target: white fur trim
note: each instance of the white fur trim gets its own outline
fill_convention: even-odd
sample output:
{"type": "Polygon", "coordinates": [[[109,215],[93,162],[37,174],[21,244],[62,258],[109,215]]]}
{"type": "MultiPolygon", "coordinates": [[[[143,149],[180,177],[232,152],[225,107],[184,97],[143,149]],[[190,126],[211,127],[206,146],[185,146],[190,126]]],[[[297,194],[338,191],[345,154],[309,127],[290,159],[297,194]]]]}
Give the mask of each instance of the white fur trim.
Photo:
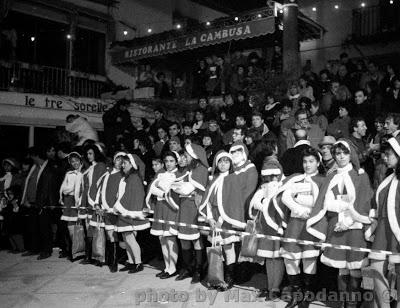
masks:
{"type": "Polygon", "coordinates": [[[257,253],[257,256],[265,258],[280,258],[280,251],[278,250],[275,251],[265,250],[258,249],[256,255],[257,253]]]}
{"type": "Polygon", "coordinates": [[[368,265],[368,261],[369,262],[367,258],[364,258],[360,261],[348,262],[344,260],[337,260],[331,259],[322,254],[321,257],[321,262],[328,266],[341,269],[349,269],[351,270],[360,269],[368,265]]]}
{"type": "Polygon", "coordinates": [[[316,249],[305,250],[300,252],[296,252],[296,253],[288,251],[281,247],[280,250],[280,254],[282,258],[293,260],[299,260],[309,258],[316,258],[319,256],[320,252],[320,250],[316,249]]]}
{"type": "Polygon", "coordinates": [[[181,233],[178,231],[177,237],[179,238],[177,239],[188,240],[196,240],[200,238],[200,233],[191,234],[187,234],[181,233]]]}
{"type": "Polygon", "coordinates": [[[185,146],[185,149],[190,156],[195,159],[199,159],[195,152],[194,151],[192,146],[190,145],[192,144],[189,144],[185,146]]]}
{"type": "Polygon", "coordinates": [[[265,176],[272,175],[281,175],[282,173],[282,171],[278,168],[274,169],[265,169],[261,170],[261,175],[265,176]]]}
{"type": "Polygon", "coordinates": [[[204,192],[205,191],[205,187],[200,183],[196,181],[192,178],[192,172],[190,172],[189,175],[188,180],[189,178],[189,183],[190,183],[196,188],[204,192]]]}
{"type": "Polygon", "coordinates": [[[240,170],[235,171],[235,174],[239,174],[245,172],[251,168],[253,168],[254,167],[255,169],[255,165],[252,163],[249,164],[245,167],[240,169],[240,170]]]}
{"type": "Polygon", "coordinates": [[[348,142],[347,142],[343,140],[340,140],[336,142],[335,141],[334,145],[341,144],[345,146],[348,150],[350,152],[351,152],[351,148],[348,142]]]}
{"type": "Polygon", "coordinates": [[[388,198],[387,203],[388,216],[389,224],[391,228],[393,234],[396,238],[399,243],[400,243],[400,230],[399,223],[397,219],[396,206],[395,201],[398,184],[398,178],[394,177],[391,183],[389,190],[388,198]]]}
{"type": "Polygon", "coordinates": [[[400,146],[396,138],[393,137],[389,139],[388,142],[391,146],[398,156],[400,156],[400,146]]]}
{"type": "Polygon", "coordinates": [[[75,222],[78,220],[78,217],[74,217],[66,216],[62,215],[60,219],[60,220],[64,221],[68,221],[75,222]]]}
{"type": "Polygon", "coordinates": [[[135,170],[138,170],[138,167],[132,154],[127,154],[128,157],[131,164],[135,170]]]}

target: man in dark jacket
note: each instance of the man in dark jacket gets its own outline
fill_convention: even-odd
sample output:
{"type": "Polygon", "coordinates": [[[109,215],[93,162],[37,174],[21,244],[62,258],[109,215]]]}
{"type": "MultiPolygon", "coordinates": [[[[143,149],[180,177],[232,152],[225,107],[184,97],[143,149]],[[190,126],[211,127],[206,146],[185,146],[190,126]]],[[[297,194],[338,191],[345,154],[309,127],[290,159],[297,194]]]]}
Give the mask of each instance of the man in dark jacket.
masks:
{"type": "Polygon", "coordinates": [[[37,179],[35,206],[39,209],[39,215],[38,219],[39,225],[40,253],[37,260],[45,259],[51,256],[53,241],[53,233],[51,225],[53,213],[54,210],[46,208],[48,206],[58,206],[59,194],[58,175],[56,167],[47,160],[40,149],[34,148],[30,151],[30,156],[35,164],[39,169],[37,179]]]}
{"type": "Polygon", "coordinates": [[[104,126],[104,134],[106,147],[112,152],[118,138],[122,138],[126,134],[131,134],[136,130],[133,126],[131,121],[131,117],[128,109],[130,102],[125,99],[121,99],[111,108],[104,113],[102,118],[104,126]]]}

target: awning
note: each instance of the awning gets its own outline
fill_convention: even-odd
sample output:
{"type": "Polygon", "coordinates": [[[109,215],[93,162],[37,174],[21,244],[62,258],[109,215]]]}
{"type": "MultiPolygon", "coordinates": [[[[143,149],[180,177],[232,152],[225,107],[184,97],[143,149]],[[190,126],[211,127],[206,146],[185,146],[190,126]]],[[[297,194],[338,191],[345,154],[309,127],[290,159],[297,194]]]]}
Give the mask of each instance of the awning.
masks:
{"type": "MultiPolygon", "coordinates": [[[[235,22],[231,17],[213,21],[214,27],[210,28],[206,27],[192,31],[188,30],[184,35],[181,31],[174,30],[166,31],[161,33],[134,39],[129,41],[114,42],[114,48],[110,53],[113,65],[134,62],[138,60],[170,54],[207,46],[224,43],[234,40],[241,40],[263,36],[269,34],[274,33],[276,29],[276,18],[273,9],[267,7],[266,9],[248,13],[240,18],[240,22],[235,22]]],[[[319,39],[326,30],[317,23],[300,12],[299,13],[298,19],[299,27],[300,40],[319,39]]]]}
{"type": "Polygon", "coordinates": [[[233,40],[239,40],[261,36],[275,32],[275,18],[273,15],[273,10],[268,10],[268,14],[252,20],[214,27],[206,30],[193,32],[188,34],[165,39],[157,39],[141,42],[138,40],[132,40],[131,46],[120,50],[111,52],[112,64],[119,64],[134,61],[146,58],[164,55],[207,46],[223,43],[233,40]]]}

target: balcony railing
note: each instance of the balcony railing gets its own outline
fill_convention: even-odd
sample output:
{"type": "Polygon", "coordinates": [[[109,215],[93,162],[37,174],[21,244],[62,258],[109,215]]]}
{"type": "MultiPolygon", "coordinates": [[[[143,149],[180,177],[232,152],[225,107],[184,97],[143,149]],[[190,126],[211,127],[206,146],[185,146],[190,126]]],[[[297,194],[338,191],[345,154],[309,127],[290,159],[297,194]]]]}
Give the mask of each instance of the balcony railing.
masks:
{"type": "Polygon", "coordinates": [[[374,6],[355,9],[353,11],[352,27],[353,33],[352,37],[359,43],[370,43],[371,41],[393,39],[400,33],[400,5],[396,2],[390,6],[390,4],[383,6],[374,6]]]}
{"type": "Polygon", "coordinates": [[[33,65],[20,62],[8,62],[0,61],[0,90],[17,91],[24,92],[50,94],[51,95],[61,95],[78,97],[90,97],[99,98],[100,94],[106,91],[106,78],[103,76],[89,74],[53,67],[33,65]]]}

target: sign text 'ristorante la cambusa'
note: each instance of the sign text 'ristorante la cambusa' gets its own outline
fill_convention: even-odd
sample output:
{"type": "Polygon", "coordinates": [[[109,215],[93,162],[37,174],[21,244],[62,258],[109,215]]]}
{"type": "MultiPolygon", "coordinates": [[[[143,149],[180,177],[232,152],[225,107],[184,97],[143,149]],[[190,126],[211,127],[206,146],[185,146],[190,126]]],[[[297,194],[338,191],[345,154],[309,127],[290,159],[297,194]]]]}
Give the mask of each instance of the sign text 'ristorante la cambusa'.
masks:
{"type": "Polygon", "coordinates": [[[274,32],[275,28],[275,20],[273,16],[265,18],[237,24],[230,26],[211,29],[207,31],[195,33],[163,41],[157,40],[148,43],[144,45],[143,44],[112,53],[112,58],[114,64],[150,57],[191,49],[227,42],[231,40],[236,40],[254,37],[274,32]]]}

